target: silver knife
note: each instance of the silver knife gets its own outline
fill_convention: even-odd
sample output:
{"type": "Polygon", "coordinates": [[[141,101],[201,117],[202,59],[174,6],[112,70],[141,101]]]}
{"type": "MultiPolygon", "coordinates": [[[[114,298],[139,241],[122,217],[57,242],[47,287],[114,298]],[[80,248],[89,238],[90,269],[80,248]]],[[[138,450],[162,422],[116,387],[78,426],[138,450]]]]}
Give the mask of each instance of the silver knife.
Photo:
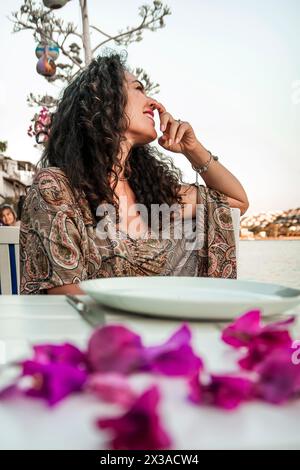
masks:
{"type": "Polygon", "coordinates": [[[97,306],[94,307],[86,304],[83,300],[79,299],[74,295],[67,294],[66,297],[67,302],[73,307],[90,326],[95,327],[105,324],[105,317],[103,312],[101,312],[97,306]]]}

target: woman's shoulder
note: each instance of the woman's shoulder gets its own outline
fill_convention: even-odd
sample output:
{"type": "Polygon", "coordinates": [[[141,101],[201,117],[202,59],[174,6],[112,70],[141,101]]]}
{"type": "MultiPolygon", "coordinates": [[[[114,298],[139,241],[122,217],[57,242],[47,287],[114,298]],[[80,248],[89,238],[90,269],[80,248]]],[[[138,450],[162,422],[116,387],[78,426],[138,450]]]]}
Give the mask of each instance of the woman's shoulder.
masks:
{"type": "Polygon", "coordinates": [[[94,220],[90,210],[88,202],[84,193],[80,192],[73,188],[69,179],[63,170],[57,167],[39,168],[34,177],[33,182],[27,194],[24,204],[25,210],[34,207],[38,207],[44,210],[54,213],[61,211],[72,217],[77,216],[83,219],[85,224],[93,224],[94,220]]]}
{"type": "Polygon", "coordinates": [[[29,192],[32,191],[36,194],[48,204],[50,205],[59,206],[64,205],[71,206],[76,203],[75,191],[71,188],[70,182],[64,171],[57,167],[40,168],[35,174],[32,185],[29,192]]]}

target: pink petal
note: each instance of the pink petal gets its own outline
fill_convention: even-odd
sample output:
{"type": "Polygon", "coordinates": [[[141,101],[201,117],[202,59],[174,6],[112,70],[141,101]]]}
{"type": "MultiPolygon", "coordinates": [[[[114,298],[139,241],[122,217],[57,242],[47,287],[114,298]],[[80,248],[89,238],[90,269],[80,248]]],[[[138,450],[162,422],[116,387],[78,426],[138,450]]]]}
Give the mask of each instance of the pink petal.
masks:
{"type": "Polygon", "coordinates": [[[188,398],[195,403],[204,405],[208,405],[230,410],[237,408],[242,402],[248,401],[253,398],[253,389],[254,385],[252,381],[247,378],[236,375],[235,376],[219,375],[211,375],[209,384],[202,384],[198,377],[195,376],[189,383],[189,394],[188,398]]]}
{"type": "Polygon", "coordinates": [[[188,399],[194,403],[199,404],[203,402],[202,385],[199,379],[199,375],[197,374],[196,374],[187,381],[189,390],[188,399]]]}
{"type": "Polygon", "coordinates": [[[291,316],[283,320],[281,320],[277,322],[270,323],[264,326],[263,329],[266,333],[266,331],[271,331],[282,330],[286,328],[286,326],[288,326],[294,323],[295,321],[295,316],[291,316]]]}
{"type": "Polygon", "coordinates": [[[292,360],[293,348],[282,348],[275,351],[259,364],[255,370],[259,376],[259,380],[256,388],[257,396],[264,400],[275,404],[279,404],[284,402],[300,393],[300,366],[293,364],[292,360]]]}
{"type": "Polygon", "coordinates": [[[98,329],[95,331],[89,341],[87,355],[87,360],[92,371],[97,372],[118,372],[123,374],[127,374],[139,370],[143,362],[143,348],[140,336],[137,335],[125,327],[120,325],[109,325],[98,329]]]}
{"type": "Polygon", "coordinates": [[[261,314],[259,310],[254,310],[248,312],[244,314],[238,318],[231,324],[224,329],[222,335],[222,340],[226,343],[236,348],[247,346],[251,340],[252,337],[258,334],[261,330],[260,322],[261,314]]]}
{"type": "Polygon", "coordinates": [[[118,404],[122,406],[129,406],[135,401],[136,395],[129,383],[129,382],[123,375],[115,373],[97,373],[91,375],[89,379],[87,384],[87,388],[89,389],[102,400],[107,402],[112,403],[118,404]]]}
{"type": "Polygon", "coordinates": [[[4,400],[8,399],[19,398],[22,394],[18,386],[17,382],[15,383],[10,385],[0,390],[0,400],[4,400]]]}
{"type": "Polygon", "coordinates": [[[69,343],[65,343],[60,345],[52,344],[48,344],[36,345],[33,347],[34,353],[34,360],[38,362],[47,364],[52,362],[61,363],[66,363],[70,364],[75,365],[83,364],[85,360],[85,356],[78,348],[73,345],[69,343]]]}
{"type": "Polygon", "coordinates": [[[183,325],[163,344],[156,346],[145,348],[145,370],[149,370],[153,372],[171,376],[194,376],[203,366],[203,361],[194,353],[190,344],[191,338],[191,331],[187,325],[183,325]]]}
{"type": "Polygon", "coordinates": [[[243,368],[248,370],[252,370],[254,368],[267,357],[272,354],[277,350],[282,348],[285,349],[291,347],[292,343],[292,338],[287,330],[267,330],[263,329],[261,333],[257,337],[253,338],[251,342],[248,347],[248,350],[245,356],[238,361],[239,365],[243,368]]]}
{"type": "Polygon", "coordinates": [[[97,422],[98,427],[102,429],[107,429],[111,431],[112,437],[110,444],[111,448],[117,450],[151,450],[168,449],[171,444],[171,440],[161,424],[157,409],[159,402],[160,396],[158,388],[154,386],[142,393],[132,405],[125,414],[119,417],[100,419],[97,422]]]}
{"type": "Polygon", "coordinates": [[[43,364],[33,361],[25,361],[22,363],[23,369],[22,376],[32,376],[32,387],[26,390],[25,394],[34,398],[42,398],[46,400],[51,407],[65,398],[72,393],[81,391],[87,378],[87,375],[85,371],[68,364],[56,364],[58,363],[43,364]]]}

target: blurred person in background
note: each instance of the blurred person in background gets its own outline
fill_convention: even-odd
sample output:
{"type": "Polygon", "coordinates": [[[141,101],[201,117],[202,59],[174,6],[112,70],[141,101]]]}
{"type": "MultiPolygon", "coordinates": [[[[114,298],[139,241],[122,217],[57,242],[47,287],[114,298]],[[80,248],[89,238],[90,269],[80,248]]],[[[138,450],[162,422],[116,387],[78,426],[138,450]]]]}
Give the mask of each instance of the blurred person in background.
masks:
{"type": "Polygon", "coordinates": [[[7,204],[4,204],[0,206],[0,220],[4,226],[20,226],[20,222],[17,218],[17,215],[14,209],[11,205],[7,204]]]}

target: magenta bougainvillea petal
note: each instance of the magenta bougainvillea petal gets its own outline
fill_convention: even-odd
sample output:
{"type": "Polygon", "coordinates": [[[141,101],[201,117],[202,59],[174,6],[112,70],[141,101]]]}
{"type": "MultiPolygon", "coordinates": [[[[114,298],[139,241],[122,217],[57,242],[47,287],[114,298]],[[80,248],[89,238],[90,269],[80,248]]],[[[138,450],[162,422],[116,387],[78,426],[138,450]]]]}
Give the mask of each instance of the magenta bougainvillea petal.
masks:
{"type": "Polygon", "coordinates": [[[98,419],[97,424],[100,429],[109,431],[111,435],[110,448],[117,450],[157,450],[170,448],[171,444],[171,440],[168,434],[164,428],[159,417],[158,408],[160,397],[158,387],[154,386],[141,394],[126,412],[126,413],[119,417],[107,418],[98,419]]]}
{"type": "Polygon", "coordinates": [[[169,376],[192,376],[201,370],[203,363],[201,359],[195,354],[191,345],[191,331],[187,325],[183,325],[164,343],[158,346],[154,346],[145,348],[145,369],[157,373],[169,376]]]}
{"type": "Polygon", "coordinates": [[[51,344],[45,344],[37,345],[33,346],[34,356],[33,360],[44,364],[51,363],[63,363],[67,364],[74,365],[84,364],[85,360],[85,354],[72,344],[68,343],[65,343],[61,345],[51,344]]]}
{"type": "Polygon", "coordinates": [[[244,348],[246,352],[244,356],[238,361],[241,368],[249,370],[253,368],[276,350],[282,348],[291,347],[292,343],[292,338],[287,327],[295,321],[293,317],[288,318],[283,321],[276,322],[265,325],[261,324],[261,314],[259,310],[255,310],[246,313],[240,317],[231,324],[225,328],[222,334],[222,340],[228,344],[235,348],[244,348]]]}
{"type": "Polygon", "coordinates": [[[88,364],[92,372],[116,372],[124,374],[128,374],[139,370],[143,365],[143,350],[144,350],[140,336],[134,333],[124,326],[118,325],[109,325],[96,330],[91,337],[88,344],[87,357],[88,364]]]}
{"type": "Polygon", "coordinates": [[[196,404],[214,406],[228,410],[236,409],[241,403],[251,400],[254,395],[254,383],[250,379],[236,375],[211,375],[208,382],[204,384],[197,377],[193,377],[191,381],[189,381],[189,399],[196,404]]]}
{"type": "Polygon", "coordinates": [[[156,373],[171,376],[183,376],[192,375],[202,367],[202,361],[193,351],[191,344],[191,331],[187,325],[183,325],[165,342],[162,345],[146,347],[142,343],[141,337],[126,328],[122,326],[106,326],[99,329],[95,332],[89,342],[87,356],[88,363],[92,371],[103,372],[115,372],[126,374],[142,371],[156,373]]]}
{"type": "Polygon", "coordinates": [[[99,398],[103,401],[116,404],[123,406],[128,406],[133,403],[136,397],[136,394],[132,388],[126,376],[116,373],[96,373],[89,376],[87,383],[87,389],[93,393],[99,398]]]}
{"type": "Polygon", "coordinates": [[[291,348],[282,348],[276,350],[257,366],[255,370],[258,376],[256,391],[257,397],[274,404],[280,404],[285,402],[291,398],[300,397],[300,364],[293,364],[292,357],[294,350],[291,348]]]}
{"type": "Polygon", "coordinates": [[[87,378],[87,372],[84,370],[69,364],[64,364],[52,363],[44,364],[34,361],[24,361],[22,365],[23,369],[22,376],[31,376],[32,380],[31,385],[23,392],[28,396],[44,399],[51,407],[71,394],[75,392],[80,392],[87,378]]]}

